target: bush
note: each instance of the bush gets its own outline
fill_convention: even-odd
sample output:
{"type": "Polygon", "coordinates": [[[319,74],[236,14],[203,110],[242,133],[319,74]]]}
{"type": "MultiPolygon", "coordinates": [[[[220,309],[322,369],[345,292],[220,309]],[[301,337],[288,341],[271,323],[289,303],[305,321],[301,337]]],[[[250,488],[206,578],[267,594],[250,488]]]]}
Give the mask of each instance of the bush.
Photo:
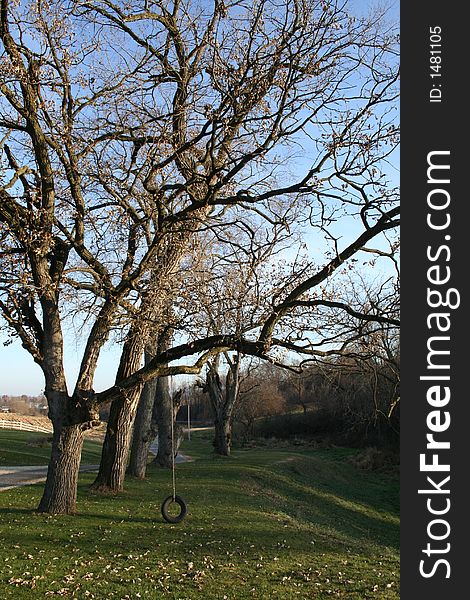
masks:
{"type": "Polygon", "coordinates": [[[322,443],[355,447],[366,447],[371,446],[383,448],[387,447],[398,448],[399,442],[399,434],[391,421],[378,413],[373,420],[349,420],[347,413],[332,411],[323,408],[303,413],[293,413],[273,416],[258,420],[255,424],[253,432],[254,437],[286,439],[302,438],[304,440],[315,440],[322,443]]]}
{"type": "Polygon", "coordinates": [[[367,447],[363,451],[348,459],[350,463],[354,465],[357,468],[368,471],[388,471],[393,470],[399,466],[399,453],[392,450],[381,450],[374,447],[367,447]]]}

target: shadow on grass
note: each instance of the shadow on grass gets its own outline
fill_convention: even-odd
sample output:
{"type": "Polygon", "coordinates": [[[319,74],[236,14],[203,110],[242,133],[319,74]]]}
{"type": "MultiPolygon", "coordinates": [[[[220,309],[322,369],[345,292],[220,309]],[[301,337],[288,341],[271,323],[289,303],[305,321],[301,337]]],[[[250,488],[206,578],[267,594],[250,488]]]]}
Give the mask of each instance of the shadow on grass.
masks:
{"type": "Polygon", "coordinates": [[[42,485],[30,486],[28,502],[34,502],[36,506],[29,508],[4,507],[0,511],[3,516],[5,542],[14,544],[20,530],[35,543],[39,536],[53,544],[58,538],[67,543],[74,530],[83,530],[85,538],[110,553],[117,545],[121,548],[151,547],[172,537],[170,543],[190,546],[196,541],[216,550],[231,551],[230,539],[244,540],[244,544],[270,548],[283,536],[288,538],[290,546],[300,553],[308,552],[307,544],[314,540],[316,549],[331,550],[346,549],[371,555],[387,548],[394,551],[399,547],[398,508],[392,497],[398,490],[397,482],[392,478],[361,473],[347,463],[294,452],[255,452],[219,461],[207,457],[194,463],[181,465],[177,471],[178,492],[188,501],[189,513],[185,520],[177,525],[166,524],[160,513],[161,502],[170,492],[171,472],[149,468],[147,480],[127,479],[125,493],[104,496],[89,491],[89,485],[93,480],[94,474],[81,474],[76,516],[53,517],[35,512],[42,485]]]}
{"type": "Polygon", "coordinates": [[[25,516],[30,515],[34,513],[34,509],[22,508],[14,507],[11,507],[7,508],[0,508],[0,515],[20,516],[25,516]]]}
{"type": "Polygon", "coordinates": [[[399,549],[399,524],[398,515],[385,510],[382,506],[371,509],[371,503],[345,494],[343,489],[341,494],[331,489],[313,488],[307,489],[305,485],[286,476],[275,476],[271,473],[268,479],[264,473],[257,473],[246,479],[247,493],[256,494],[263,499],[267,508],[308,525],[322,533],[323,540],[328,546],[330,542],[364,546],[371,542],[399,549]]]}

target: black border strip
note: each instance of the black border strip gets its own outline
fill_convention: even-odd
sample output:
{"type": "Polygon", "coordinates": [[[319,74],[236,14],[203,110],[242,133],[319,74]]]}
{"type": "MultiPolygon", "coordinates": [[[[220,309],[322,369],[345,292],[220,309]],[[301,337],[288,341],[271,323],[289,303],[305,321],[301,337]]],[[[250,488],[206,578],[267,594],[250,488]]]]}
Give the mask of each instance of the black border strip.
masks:
{"type": "MultiPolygon", "coordinates": [[[[469,140],[467,82],[470,78],[468,64],[470,32],[467,3],[433,1],[401,3],[401,46],[402,68],[401,120],[402,130],[401,167],[402,211],[402,354],[401,454],[401,600],[464,598],[467,587],[469,531],[467,484],[470,473],[470,402],[465,375],[470,372],[467,348],[467,340],[470,330],[468,311],[467,241],[470,237],[468,222],[470,200],[465,184],[470,169],[466,163],[469,140]],[[430,308],[428,289],[441,291],[443,299],[449,289],[457,290],[449,296],[449,304],[455,304],[460,296],[460,306],[454,309],[443,306],[430,308]],[[444,429],[432,439],[450,442],[450,449],[426,449],[429,426],[444,429]],[[420,471],[420,455],[424,452],[427,465],[435,459],[441,465],[449,464],[450,471],[420,471]],[[443,168],[426,173],[430,162],[450,165],[448,184],[443,168]],[[445,223],[448,215],[451,220],[446,229],[433,229],[427,222],[429,212],[436,225],[445,223]],[[440,210],[431,209],[427,202],[446,204],[447,193],[450,198],[449,206],[440,210]],[[451,354],[429,355],[429,342],[432,349],[449,350],[451,354]],[[430,284],[429,278],[445,279],[449,273],[450,277],[447,283],[430,284]],[[449,376],[449,380],[420,379],[421,376],[449,376]],[[440,48],[437,35],[431,39],[431,28],[440,28],[440,48]],[[434,336],[449,336],[449,340],[440,339],[430,340],[434,336]],[[428,316],[437,312],[447,315],[439,318],[428,316]],[[438,321],[442,328],[449,326],[448,332],[438,331],[438,321]],[[444,401],[447,386],[450,397],[449,402],[444,401]],[[443,511],[441,515],[431,514],[430,510],[443,511]],[[428,154],[447,150],[450,154],[428,154]],[[427,493],[418,494],[419,489],[428,489],[427,493]],[[441,69],[431,69],[437,62],[441,69]],[[439,190],[428,196],[432,189],[439,190]],[[449,417],[450,425],[444,428],[449,417]]],[[[431,296],[438,305],[439,295],[431,296]]]]}

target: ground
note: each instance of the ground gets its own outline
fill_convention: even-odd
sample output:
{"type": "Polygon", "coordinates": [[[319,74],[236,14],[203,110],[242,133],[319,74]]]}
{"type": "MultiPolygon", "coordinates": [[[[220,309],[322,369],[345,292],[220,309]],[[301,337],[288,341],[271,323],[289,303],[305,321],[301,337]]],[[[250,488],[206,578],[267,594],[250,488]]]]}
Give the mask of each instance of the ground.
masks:
{"type": "Polygon", "coordinates": [[[145,481],[128,478],[124,494],[105,497],[91,493],[88,488],[94,475],[85,473],[80,476],[78,514],[72,517],[54,517],[33,513],[43,488],[38,484],[0,493],[0,598],[39,598],[51,596],[105,599],[167,598],[176,600],[313,599],[342,598],[346,600],[399,599],[399,550],[398,483],[396,474],[379,474],[360,471],[348,461],[355,451],[347,449],[318,450],[300,446],[278,448],[274,445],[235,451],[231,459],[217,459],[212,455],[209,434],[201,433],[185,443],[184,450],[196,460],[177,466],[177,492],[188,502],[188,517],[178,525],[165,524],[160,513],[160,503],[171,491],[171,472],[151,468],[145,481]]]}

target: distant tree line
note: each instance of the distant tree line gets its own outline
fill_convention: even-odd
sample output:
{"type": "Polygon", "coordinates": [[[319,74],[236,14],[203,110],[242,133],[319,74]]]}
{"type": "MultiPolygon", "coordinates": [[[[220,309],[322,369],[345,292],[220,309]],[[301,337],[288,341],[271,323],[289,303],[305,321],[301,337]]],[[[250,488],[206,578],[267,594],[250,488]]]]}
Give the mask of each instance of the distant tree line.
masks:
{"type": "MultiPolygon", "coordinates": [[[[296,438],[329,442],[336,444],[360,447],[370,446],[385,447],[397,447],[399,442],[399,353],[397,349],[388,356],[354,356],[335,358],[307,366],[297,372],[287,370],[265,363],[243,370],[240,376],[239,394],[234,406],[230,425],[235,443],[245,443],[257,437],[270,437],[282,439],[296,438]]],[[[215,417],[210,400],[203,387],[196,385],[184,394],[190,398],[192,420],[210,422],[212,411],[212,423],[215,417]]],[[[180,408],[178,420],[184,420],[187,415],[186,404],[180,408]]],[[[221,388],[227,384],[221,376],[221,388]]]]}
{"type": "Polygon", "coordinates": [[[43,395],[33,396],[25,395],[15,396],[6,394],[2,394],[0,402],[0,406],[4,412],[8,412],[31,416],[38,415],[43,415],[47,414],[47,400],[43,395]]]}
{"type": "Polygon", "coordinates": [[[371,360],[351,360],[340,363],[333,360],[328,364],[309,368],[301,377],[291,375],[281,381],[279,391],[287,409],[280,419],[280,413],[264,418],[253,420],[248,431],[241,430],[246,440],[250,437],[304,438],[341,445],[360,447],[370,446],[385,447],[399,447],[399,382],[397,370],[384,363],[378,365],[371,360]]]}

